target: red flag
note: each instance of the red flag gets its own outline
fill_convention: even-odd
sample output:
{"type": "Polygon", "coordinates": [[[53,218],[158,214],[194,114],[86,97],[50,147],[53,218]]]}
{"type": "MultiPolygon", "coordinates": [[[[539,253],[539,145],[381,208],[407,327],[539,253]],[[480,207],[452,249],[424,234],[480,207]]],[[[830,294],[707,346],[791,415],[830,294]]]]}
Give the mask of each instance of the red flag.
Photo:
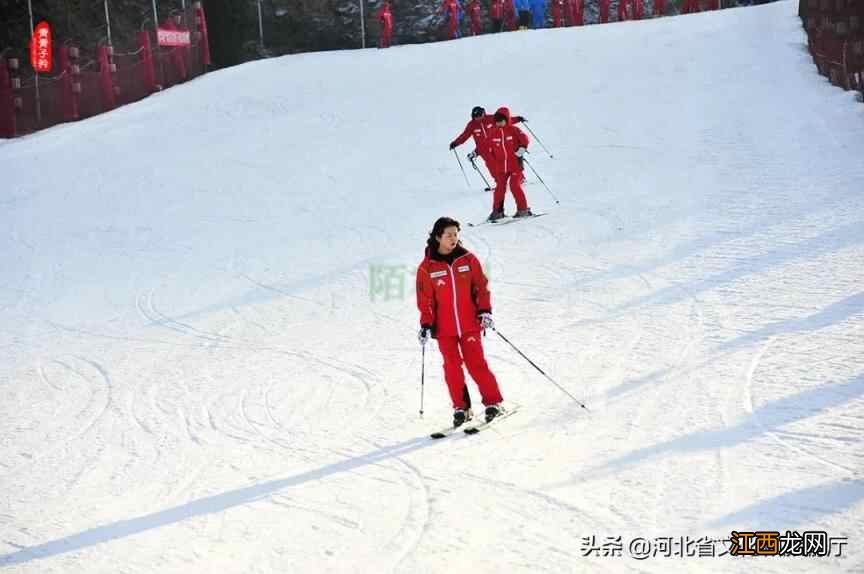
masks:
{"type": "Polygon", "coordinates": [[[52,35],[50,26],[47,22],[43,21],[36,26],[30,42],[31,60],[31,64],[36,72],[47,73],[52,71],[53,63],[52,52],[53,54],[52,35]]]}

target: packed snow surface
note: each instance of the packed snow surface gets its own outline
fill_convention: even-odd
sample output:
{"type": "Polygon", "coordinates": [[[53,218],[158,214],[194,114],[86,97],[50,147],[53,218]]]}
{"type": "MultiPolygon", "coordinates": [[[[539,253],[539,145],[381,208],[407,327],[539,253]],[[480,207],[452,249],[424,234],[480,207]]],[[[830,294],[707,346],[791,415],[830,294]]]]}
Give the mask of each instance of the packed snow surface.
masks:
{"type": "Polygon", "coordinates": [[[864,572],[864,106],[816,73],[793,1],[758,7],[614,25],[514,33],[426,45],[289,56],[226,69],[96,118],[0,144],[0,571],[12,573],[148,573],[730,572],[864,572]],[[562,388],[551,383],[493,332],[485,337],[487,358],[515,415],[473,437],[428,438],[452,418],[437,346],[428,346],[422,390],[413,277],[433,221],[444,214],[466,223],[484,220],[492,200],[459,148],[471,188],[447,148],[477,104],[524,115],[553,158],[532,138],[529,162],[559,200],[528,170],[528,202],[546,217],[504,226],[463,227],[462,239],[489,273],[497,328],[562,388]],[[725,557],[732,531],[826,532],[843,550],[840,558],[725,557]],[[636,556],[642,537],[651,545],[649,556],[636,556]]]}

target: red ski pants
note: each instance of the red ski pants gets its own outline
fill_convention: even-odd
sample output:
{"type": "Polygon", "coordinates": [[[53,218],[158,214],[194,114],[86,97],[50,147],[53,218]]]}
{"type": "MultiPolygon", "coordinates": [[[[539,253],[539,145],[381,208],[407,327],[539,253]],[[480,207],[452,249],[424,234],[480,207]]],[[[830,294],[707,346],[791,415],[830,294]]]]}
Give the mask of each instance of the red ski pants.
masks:
{"type": "Polygon", "coordinates": [[[523,175],[520,171],[515,173],[499,173],[495,175],[495,181],[496,185],[493,200],[493,209],[503,209],[506,190],[509,181],[510,190],[515,200],[518,210],[523,210],[528,209],[528,204],[521,184],[523,175]]]}
{"type": "Polygon", "coordinates": [[[455,14],[451,13],[448,23],[448,35],[449,39],[456,39],[457,37],[458,20],[455,14]]]}
{"type": "Polygon", "coordinates": [[[444,360],[444,374],[452,402],[454,408],[466,408],[465,399],[465,378],[463,370],[463,363],[479,388],[484,405],[496,404],[502,401],[500,390],[496,378],[487,365],[483,350],[480,333],[465,333],[461,338],[454,336],[438,336],[438,344],[444,360]]]}

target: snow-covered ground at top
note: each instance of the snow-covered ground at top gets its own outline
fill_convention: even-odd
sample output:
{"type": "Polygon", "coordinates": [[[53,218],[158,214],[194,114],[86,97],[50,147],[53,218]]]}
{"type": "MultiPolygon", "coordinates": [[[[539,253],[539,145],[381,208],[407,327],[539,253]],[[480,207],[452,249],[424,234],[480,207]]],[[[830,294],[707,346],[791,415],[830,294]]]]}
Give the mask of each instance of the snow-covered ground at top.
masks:
{"type": "Polygon", "coordinates": [[[222,70],[108,114],[0,144],[0,571],[12,573],[559,572],[864,572],[864,106],[816,73],[793,1],[757,7],[614,25],[514,33],[426,45],[289,56],[222,70]],[[489,213],[492,200],[472,170],[469,189],[448,146],[477,104],[521,113],[555,158],[532,141],[529,159],[561,204],[528,172],[527,198],[546,217],[501,227],[463,227],[462,240],[488,268],[497,329],[590,411],[585,411],[495,335],[485,337],[486,356],[516,414],[486,432],[431,442],[427,435],[451,420],[439,354],[433,345],[427,352],[423,419],[419,418],[421,361],[413,286],[428,230],[439,215],[476,223],[489,213]],[[786,558],[717,556],[732,531],[822,531],[844,544],[840,558],[786,558]],[[650,557],[634,557],[640,536],[653,544],[650,557]]]}

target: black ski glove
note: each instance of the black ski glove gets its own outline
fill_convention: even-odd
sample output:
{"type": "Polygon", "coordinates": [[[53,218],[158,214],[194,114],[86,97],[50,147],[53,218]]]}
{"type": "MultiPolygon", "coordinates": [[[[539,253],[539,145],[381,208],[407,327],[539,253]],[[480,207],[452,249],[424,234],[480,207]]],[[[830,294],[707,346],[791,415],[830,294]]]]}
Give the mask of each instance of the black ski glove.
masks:
{"type": "Polygon", "coordinates": [[[430,327],[426,326],[422,326],[418,333],[418,340],[421,346],[425,346],[430,336],[430,327]]]}

